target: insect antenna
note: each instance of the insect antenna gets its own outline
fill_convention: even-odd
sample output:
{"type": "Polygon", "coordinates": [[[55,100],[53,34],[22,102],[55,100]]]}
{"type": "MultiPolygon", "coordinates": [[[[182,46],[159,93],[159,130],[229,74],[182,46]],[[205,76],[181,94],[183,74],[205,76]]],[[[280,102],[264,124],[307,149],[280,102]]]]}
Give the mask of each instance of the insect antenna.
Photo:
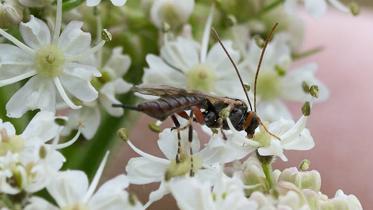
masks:
{"type": "Polygon", "coordinates": [[[262,60],[263,62],[265,52],[268,45],[268,44],[272,38],[274,32],[278,25],[278,23],[275,23],[266,40],[265,41],[264,45],[261,52],[259,61],[257,66],[256,75],[255,73],[254,88],[254,112],[256,112],[256,100],[257,86],[257,82],[260,69],[260,68],[262,64],[262,60]]]}
{"type": "Polygon", "coordinates": [[[213,33],[226,54],[233,66],[240,81],[242,87],[244,91],[246,97],[248,101],[250,108],[251,112],[253,110],[252,107],[252,105],[247,92],[241,76],[238,69],[237,65],[234,62],[232,58],[222,42],[218,34],[214,28],[212,28],[213,33]]]}

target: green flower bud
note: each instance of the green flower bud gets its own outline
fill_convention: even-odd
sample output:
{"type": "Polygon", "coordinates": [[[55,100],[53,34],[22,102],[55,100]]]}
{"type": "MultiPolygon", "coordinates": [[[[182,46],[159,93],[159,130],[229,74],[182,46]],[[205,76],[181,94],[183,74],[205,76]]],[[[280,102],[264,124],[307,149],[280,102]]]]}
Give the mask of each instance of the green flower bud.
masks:
{"type": "Polygon", "coordinates": [[[0,27],[2,28],[6,28],[17,25],[22,21],[23,17],[23,8],[16,2],[18,1],[8,0],[4,0],[0,1],[0,27]]]}
{"type": "Polygon", "coordinates": [[[305,102],[301,109],[304,116],[309,116],[311,113],[311,109],[310,102],[306,101],[308,102],[305,102]]]}
{"type": "Polygon", "coordinates": [[[356,16],[360,14],[360,6],[355,2],[350,2],[352,3],[348,3],[350,4],[348,5],[351,13],[352,13],[352,15],[356,16]]]}
{"type": "Polygon", "coordinates": [[[125,128],[120,128],[117,132],[117,134],[122,140],[126,142],[127,141],[129,140],[128,133],[127,129],[125,128]]]}
{"type": "Polygon", "coordinates": [[[292,167],[284,170],[279,177],[279,182],[284,181],[289,182],[295,184],[298,188],[303,189],[310,189],[316,191],[320,191],[321,185],[321,177],[318,171],[313,170],[311,171],[298,171],[298,169],[294,167],[292,167]]]}
{"type": "Polygon", "coordinates": [[[311,162],[307,159],[304,160],[300,163],[298,168],[302,171],[305,171],[309,169],[311,162]]]}

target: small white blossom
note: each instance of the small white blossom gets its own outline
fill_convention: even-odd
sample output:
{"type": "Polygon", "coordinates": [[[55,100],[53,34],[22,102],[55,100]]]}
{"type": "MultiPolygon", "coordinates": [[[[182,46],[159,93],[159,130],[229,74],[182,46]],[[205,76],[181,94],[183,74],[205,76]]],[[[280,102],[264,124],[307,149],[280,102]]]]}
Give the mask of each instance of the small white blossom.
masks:
{"type": "MultiPolygon", "coordinates": [[[[338,0],[303,0],[303,2],[307,12],[313,16],[318,17],[319,17],[325,14],[328,6],[327,3],[331,4],[332,6],[340,11],[348,13],[350,10],[342,3],[338,0]]],[[[297,3],[301,1],[299,0],[286,0],[285,3],[285,11],[289,12],[290,13],[295,13],[297,9],[297,3]]]]}
{"type": "Polygon", "coordinates": [[[171,26],[176,27],[186,22],[192,13],[194,8],[195,2],[194,0],[184,0],[180,1],[176,0],[154,0],[150,10],[151,21],[159,28],[163,28],[165,23],[171,26]]]}
{"type": "MultiPolygon", "coordinates": [[[[161,182],[159,189],[151,193],[147,206],[156,200],[162,198],[165,194],[169,193],[168,184],[169,179],[176,177],[182,177],[188,174],[191,170],[191,159],[189,153],[189,144],[187,136],[187,130],[181,131],[181,147],[180,162],[176,163],[175,159],[177,154],[178,144],[177,134],[176,130],[165,129],[160,135],[158,142],[159,147],[167,159],[156,157],[142,151],[137,148],[129,141],[127,142],[132,149],[142,157],[131,158],[128,163],[126,169],[130,182],[136,184],[145,184],[155,182],[161,182]]],[[[212,138],[207,146],[200,151],[200,141],[194,131],[192,144],[193,152],[193,171],[198,179],[203,180],[214,180],[217,174],[221,164],[227,163],[241,158],[254,151],[255,147],[249,146],[249,141],[244,137],[239,134],[232,134],[228,132],[226,141],[217,135],[212,138]],[[245,145],[244,139],[247,140],[247,145],[245,145]]]]}
{"type": "MultiPolygon", "coordinates": [[[[310,101],[321,102],[326,100],[329,95],[329,91],[325,85],[314,76],[318,66],[313,63],[302,66],[296,69],[289,70],[292,62],[291,51],[289,44],[289,34],[281,33],[275,36],[272,42],[269,43],[265,54],[258,78],[257,84],[258,110],[258,115],[263,119],[271,122],[282,118],[289,119],[293,118],[282,100],[299,102],[310,101]],[[309,94],[304,91],[303,85],[304,83],[309,86],[316,85],[319,89],[319,93],[318,97],[315,101],[309,94]]],[[[245,59],[239,66],[244,69],[243,76],[246,78],[255,78],[255,76],[260,54],[262,49],[258,47],[254,40],[252,40],[248,49],[245,59]]],[[[254,87],[254,79],[251,79],[251,87],[254,87]]]]}
{"type": "Polygon", "coordinates": [[[52,112],[39,112],[31,121],[21,135],[16,135],[14,127],[9,123],[2,123],[0,120],[0,131],[1,135],[0,142],[0,192],[4,192],[10,194],[15,194],[23,190],[27,192],[35,192],[45,187],[49,182],[52,174],[57,172],[61,168],[65,158],[57,150],[68,146],[75,142],[79,136],[79,131],[73,139],[65,143],[57,144],[60,131],[63,129],[54,122],[56,118],[52,112]],[[13,180],[16,184],[10,184],[13,180]],[[52,141],[52,143],[46,143],[52,141]]]}
{"type": "Polygon", "coordinates": [[[20,28],[21,35],[26,44],[22,43],[0,28],[0,34],[16,45],[0,44],[0,87],[14,83],[25,79],[31,77],[23,87],[15,93],[8,102],[6,106],[8,116],[13,117],[20,117],[28,110],[40,109],[54,112],[56,107],[56,91],[70,108],[77,109],[81,107],[74,104],[65,91],[82,101],[87,102],[97,99],[98,93],[90,83],[91,78],[101,75],[95,66],[86,64],[88,58],[96,51],[102,47],[104,42],[91,49],[91,35],[81,30],[83,23],[74,21],[69,23],[61,34],[60,33],[62,14],[62,2],[59,0],[58,3],[56,19],[56,24],[53,34],[49,29],[46,23],[32,16],[29,22],[25,23],[21,23],[20,28]]]}
{"type": "Polygon", "coordinates": [[[314,142],[309,130],[305,128],[307,117],[303,116],[295,123],[291,120],[280,120],[269,124],[268,129],[269,131],[280,138],[280,140],[267,133],[264,129],[260,128],[260,132],[256,132],[254,136],[254,141],[257,141],[260,145],[258,149],[258,153],[263,156],[270,156],[272,155],[280,157],[284,161],[288,161],[284,154],[284,150],[311,150],[314,146],[314,142]]]}
{"type": "Polygon", "coordinates": [[[215,183],[207,182],[201,182],[200,180],[193,178],[188,178],[172,180],[170,184],[170,189],[172,194],[175,198],[180,209],[185,210],[224,210],[229,209],[234,210],[253,209],[257,209],[257,203],[250,201],[245,197],[244,190],[244,186],[238,178],[230,178],[222,173],[218,175],[215,183]]]}
{"type": "Polygon", "coordinates": [[[124,189],[128,187],[129,183],[127,177],[124,175],[120,175],[106,182],[95,192],[97,186],[105,165],[107,161],[108,153],[107,153],[101,163],[90,185],[89,185],[87,176],[83,171],[73,170],[65,171],[57,173],[52,182],[47,187],[48,192],[56,202],[57,206],[56,206],[41,198],[37,197],[32,197],[30,200],[30,204],[25,207],[25,210],[87,210],[85,209],[94,210],[113,210],[120,209],[139,210],[143,209],[142,205],[135,200],[133,204],[129,197],[130,195],[124,189]]]}
{"type": "Polygon", "coordinates": [[[79,128],[86,139],[90,139],[93,138],[101,122],[101,114],[100,107],[103,107],[106,112],[112,116],[119,117],[123,115],[123,109],[114,108],[111,104],[118,104],[122,103],[116,98],[116,94],[123,94],[129,91],[132,85],[123,80],[123,77],[129,69],[131,62],[130,57],[122,53],[122,47],[117,47],[112,50],[112,55],[104,65],[98,63],[98,67],[102,74],[102,76],[94,80],[93,84],[96,86],[99,91],[97,100],[89,103],[84,103],[83,108],[76,110],[72,110],[68,116],[69,120],[67,125],[63,133],[68,135],[72,129],[79,128]]]}
{"type": "MultiPolygon", "coordinates": [[[[87,6],[91,7],[96,6],[100,4],[101,0],[86,0],[86,2],[87,6]]],[[[126,0],[111,0],[112,4],[115,6],[122,6],[128,1],[126,0]]]]}
{"type": "MultiPolygon", "coordinates": [[[[160,56],[148,55],[146,58],[149,68],[145,69],[143,80],[143,84],[148,85],[167,85],[175,87],[182,88],[189,90],[196,90],[221,96],[240,97],[242,98],[243,94],[241,86],[237,85],[239,82],[232,65],[227,56],[217,42],[208,52],[208,44],[212,19],[212,14],[211,12],[206,25],[203,40],[201,45],[194,40],[180,37],[173,41],[166,41],[160,52],[160,56]]],[[[238,52],[233,49],[231,41],[225,41],[224,43],[229,53],[235,62],[238,62],[240,56],[238,52]]]]}

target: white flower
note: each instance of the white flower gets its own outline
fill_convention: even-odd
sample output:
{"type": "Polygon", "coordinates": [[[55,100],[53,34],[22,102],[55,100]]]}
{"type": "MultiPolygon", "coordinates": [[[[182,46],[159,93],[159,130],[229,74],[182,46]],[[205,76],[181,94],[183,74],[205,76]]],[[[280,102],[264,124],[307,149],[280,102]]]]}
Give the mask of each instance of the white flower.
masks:
{"type": "Polygon", "coordinates": [[[339,209],[358,210],[363,210],[363,209],[360,202],[355,195],[346,195],[342,190],[338,190],[333,198],[330,199],[325,202],[321,202],[321,207],[323,208],[327,208],[335,210],[339,209]]]}
{"type": "Polygon", "coordinates": [[[151,22],[152,20],[153,24],[160,28],[164,27],[164,24],[168,24],[173,27],[176,27],[186,22],[192,13],[194,8],[195,3],[194,0],[184,0],[180,1],[176,0],[154,0],[150,10],[151,22]]]}
{"type": "MultiPolygon", "coordinates": [[[[347,7],[342,3],[338,0],[303,0],[306,11],[313,16],[318,17],[319,17],[326,13],[327,7],[327,2],[331,4],[332,6],[340,11],[348,13],[350,11],[348,7],[347,7]]],[[[301,0],[286,0],[285,3],[285,11],[290,12],[288,13],[293,13],[295,12],[297,8],[296,9],[297,3],[301,0]]]]}
{"type": "MultiPolygon", "coordinates": [[[[99,4],[100,4],[101,0],[87,0],[86,2],[87,6],[91,7],[96,6],[99,4]]],[[[111,0],[112,4],[115,6],[122,6],[128,1],[126,0],[111,0]]]]}
{"type": "Polygon", "coordinates": [[[254,202],[249,200],[245,197],[243,185],[240,180],[234,177],[230,178],[225,175],[221,173],[215,183],[207,182],[201,182],[200,180],[193,178],[186,178],[182,179],[172,180],[170,184],[170,190],[176,201],[180,209],[185,210],[224,210],[229,209],[234,210],[253,209],[257,209],[257,204],[254,202]]]}
{"type": "Polygon", "coordinates": [[[70,108],[77,109],[81,107],[74,104],[65,91],[82,101],[87,102],[95,100],[99,94],[90,83],[91,78],[101,75],[95,66],[84,64],[91,55],[103,46],[104,42],[102,42],[95,47],[91,49],[91,35],[81,30],[83,22],[71,22],[66,26],[64,31],[60,34],[62,11],[62,2],[58,0],[55,32],[51,33],[46,23],[32,16],[29,22],[20,24],[20,32],[26,44],[22,43],[0,28],[0,34],[16,45],[0,44],[0,87],[20,81],[25,79],[31,77],[23,87],[15,93],[8,102],[6,106],[8,116],[13,117],[20,117],[28,110],[40,109],[54,112],[56,105],[56,91],[61,97],[70,108]]]}
{"type": "Polygon", "coordinates": [[[55,123],[56,118],[52,112],[38,112],[21,135],[16,135],[14,127],[9,123],[2,123],[0,120],[0,131],[1,135],[0,142],[0,191],[5,193],[14,194],[23,190],[27,192],[35,192],[45,187],[49,182],[52,174],[60,169],[65,159],[57,150],[68,146],[75,142],[79,136],[79,131],[72,140],[61,144],[57,144],[59,135],[62,128],[55,123]],[[50,144],[46,143],[52,140],[55,141],[50,144]],[[13,182],[15,180],[15,184],[9,184],[13,182]]]}
{"type": "Polygon", "coordinates": [[[281,140],[275,138],[266,132],[264,129],[260,128],[260,132],[256,132],[254,136],[254,141],[258,141],[260,145],[258,149],[258,153],[263,156],[270,156],[272,155],[280,157],[283,161],[287,161],[287,159],[283,152],[286,150],[311,150],[314,146],[314,142],[309,130],[305,128],[307,117],[303,116],[295,123],[291,120],[282,120],[276,121],[272,123],[268,126],[268,130],[272,133],[279,137],[281,140]]]}
{"type": "Polygon", "coordinates": [[[123,54],[121,46],[113,49],[112,55],[104,65],[98,64],[98,68],[101,70],[102,76],[94,80],[94,84],[99,90],[98,98],[94,102],[84,103],[83,108],[76,110],[72,110],[68,116],[69,120],[62,134],[69,134],[72,129],[79,128],[85,138],[89,139],[93,138],[101,122],[101,116],[100,107],[102,107],[112,116],[119,117],[123,115],[123,109],[113,108],[111,104],[120,104],[121,102],[114,95],[125,93],[129,91],[132,85],[123,80],[123,77],[130,67],[131,61],[129,56],[123,54]]]}
{"type": "MultiPolygon", "coordinates": [[[[151,193],[148,202],[146,206],[159,199],[169,192],[168,185],[168,181],[173,178],[183,177],[191,172],[191,159],[189,153],[189,144],[187,136],[187,130],[181,131],[181,148],[180,163],[175,162],[178,147],[177,130],[166,129],[159,135],[158,146],[167,159],[156,157],[142,151],[137,148],[128,140],[129,146],[142,157],[131,158],[127,164],[126,169],[130,182],[134,184],[145,184],[155,182],[161,182],[159,189],[151,193]]],[[[224,140],[216,136],[213,137],[208,145],[200,151],[200,141],[194,131],[192,144],[193,152],[193,171],[198,179],[211,181],[215,179],[221,164],[227,163],[245,156],[256,148],[244,146],[243,138],[235,134],[227,134],[228,138],[232,137],[232,139],[224,140]],[[239,137],[234,140],[233,137],[239,137]]]]}
{"type": "Polygon", "coordinates": [[[131,203],[129,196],[130,196],[124,189],[128,187],[129,182],[125,175],[120,175],[106,182],[95,192],[97,186],[107,160],[108,154],[107,152],[99,167],[90,185],[89,185],[87,176],[84,172],[76,170],[65,171],[57,173],[52,182],[47,187],[48,192],[56,202],[57,206],[56,206],[41,198],[37,197],[32,197],[30,200],[30,204],[25,207],[25,210],[56,210],[60,209],[67,210],[74,210],[72,209],[82,210],[86,209],[93,210],[112,210],[121,209],[138,210],[143,209],[142,205],[139,202],[131,203]]]}
{"type": "MultiPolygon", "coordinates": [[[[180,37],[173,41],[166,41],[160,52],[160,56],[148,55],[146,58],[149,68],[145,69],[143,80],[143,84],[148,85],[167,85],[182,88],[189,90],[196,90],[221,96],[239,97],[243,97],[243,91],[240,85],[232,65],[220,45],[216,43],[208,52],[208,42],[209,38],[213,12],[211,12],[206,25],[203,40],[201,45],[193,40],[180,37]]],[[[235,62],[239,60],[239,53],[232,48],[232,42],[228,41],[224,44],[235,62]]]]}
{"type": "MultiPolygon", "coordinates": [[[[314,76],[318,65],[311,63],[289,71],[292,60],[291,57],[291,50],[289,44],[289,34],[281,33],[276,35],[271,43],[269,43],[267,48],[259,74],[257,84],[258,109],[257,111],[259,116],[263,119],[271,122],[283,118],[288,119],[292,119],[291,115],[286,106],[281,100],[295,101],[297,102],[312,101],[320,102],[327,99],[329,95],[329,92],[325,85],[314,76]],[[319,97],[315,100],[309,95],[311,94],[305,92],[303,86],[304,83],[309,86],[316,85],[319,89],[319,97]]],[[[257,67],[261,50],[257,45],[254,40],[252,40],[245,59],[240,65],[245,71],[242,75],[247,78],[255,78],[256,69],[257,67]]],[[[251,79],[251,87],[254,87],[254,79],[251,79]]]]}

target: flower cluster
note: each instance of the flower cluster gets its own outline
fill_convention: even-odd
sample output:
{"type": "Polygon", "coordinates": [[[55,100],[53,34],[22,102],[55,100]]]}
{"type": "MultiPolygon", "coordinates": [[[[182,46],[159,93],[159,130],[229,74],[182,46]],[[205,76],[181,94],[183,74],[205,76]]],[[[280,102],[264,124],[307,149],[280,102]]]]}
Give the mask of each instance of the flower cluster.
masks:
{"type": "Polygon", "coordinates": [[[299,2],[305,7],[305,11],[316,18],[326,13],[328,4],[341,11],[357,15],[359,8],[353,3],[346,5],[336,0],[259,0],[201,1],[153,0],[131,1],[121,0],[101,1],[2,0],[0,6],[0,105],[5,107],[0,110],[0,209],[60,210],[146,209],[166,195],[173,196],[179,208],[186,210],[215,209],[285,210],[289,209],[314,210],[339,209],[361,210],[362,206],[357,198],[340,190],[331,198],[321,192],[321,175],[315,170],[309,170],[309,161],[302,162],[299,167],[293,167],[282,170],[273,169],[272,165],[276,160],[287,161],[286,150],[311,150],[315,145],[311,132],[305,127],[313,105],[328,99],[328,88],[316,77],[317,63],[309,63],[294,69],[292,63],[320,50],[300,51],[305,27],[298,13],[299,2]],[[117,129],[123,124],[130,123],[133,117],[119,107],[142,111],[160,120],[171,116],[176,127],[160,129],[160,122],[149,125],[151,129],[159,133],[158,146],[164,156],[158,157],[136,147],[124,129],[117,129]],[[121,174],[98,185],[109,156],[108,149],[119,139],[115,134],[117,130],[119,135],[139,157],[131,157],[121,174]],[[131,193],[126,190],[130,185],[143,185],[156,182],[159,188],[151,193],[144,205],[131,193]],[[301,116],[296,121],[286,105],[288,101],[303,103],[301,116]],[[148,100],[154,109],[148,111],[145,106],[133,106],[135,95],[148,100]],[[80,139],[92,139],[88,141],[76,142],[80,139]],[[201,126],[200,132],[192,129],[201,126]]]}

